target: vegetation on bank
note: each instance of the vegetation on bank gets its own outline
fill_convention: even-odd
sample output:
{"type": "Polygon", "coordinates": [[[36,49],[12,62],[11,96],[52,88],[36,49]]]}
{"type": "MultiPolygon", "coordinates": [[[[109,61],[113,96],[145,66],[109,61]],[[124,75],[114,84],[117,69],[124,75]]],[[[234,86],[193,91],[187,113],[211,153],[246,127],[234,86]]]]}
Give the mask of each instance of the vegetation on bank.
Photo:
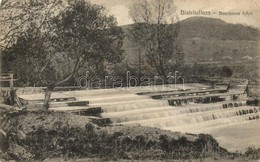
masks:
{"type": "Polygon", "coordinates": [[[1,144],[0,159],[7,160],[27,161],[32,160],[41,160],[55,158],[69,159],[88,158],[97,158],[105,160],[131,159],[139,160],[150,159],[155,160],[178,159],[203,159],[207,158],[218,159],[260,159],[260,149],[249,148],[244,154],[236,153],[231,153],[219,146],[218,142],[210,135],[202,134],[197,135],[191,134],[183,134],[176,132],[172,132],[161,130],[156,128],[119,126],[115,126],[101,127],[94,124],[86,117],[76,116],[62,112],[42,111],[37,111],[33,112],[9,110],[1,108],[0,120],[2,124],[1,129],[7,134],[2,136],[1,144]]]}

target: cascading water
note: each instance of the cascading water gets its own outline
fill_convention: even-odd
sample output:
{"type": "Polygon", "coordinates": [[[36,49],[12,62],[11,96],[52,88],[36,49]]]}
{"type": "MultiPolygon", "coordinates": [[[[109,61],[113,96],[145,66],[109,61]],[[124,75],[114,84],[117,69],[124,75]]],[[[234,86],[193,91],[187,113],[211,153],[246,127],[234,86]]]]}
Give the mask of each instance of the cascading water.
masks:
{"type": "MultiPolygon", "coordinates": [[[[233,116],[240,113],[238,107],[229,108],[225,108],[225,111],[223,111],[223,104],[227,103],[217,103],[209,105],[203,104],[199,104],[189,105],[178,107],[168,106],[168,103],[162,100],[151,100],[148,102],[139,100],[141,101],[135,101],[131,103],[128,103],[113,105],[110,104],[102,106],[103,110],[107,113],[102,114],[103,117],[109,118],[115,123],[122,123],[130,124],[137,123],[142,125],[145,120],[149,120],[146,122],[152,124],[154,121],[161,122],[166,119],[174,117],[174,119],[177,115],[186,114],[194,114],[194,116],[198,116],[195,120],[196,122],[200,122],[233,116]],[[217,112],[218,109],[221,112],[218,114],[207,114],[207,112],[217,112]],[[234,111],[235,109],[239,111],[232,112],[230,115],[226,115],[230,110],[234,111]],[[222,111],[226,113],[222,114],[222,111]]],[[[169,125],[171,124],[166,124],[169,125]]]]}
{"type": "MultiPolygon", "coordinates": [[[[220,109],[209,111],[204,112],[188,113],[180,114],[174,113],[177,111],[173,109],[173,112],[169,117],[163,117],[161,116],[156,118],[156,115],[150,116],[153,118],[148,118],[140,120],[140,119],[132,121],[127,121],[122,124],[138,124],[146,126],[155,127],[159,127],[163,128],[166,127],[170,127],[182,125],[206,122],[213,120],[228,118],[236,116],[241,116],[249,114],[253,114],[256,113],[252,108],[247,106],[243,106],[243,107],[230,108],[226,109],[220,109]],[[237,112],[241,111],[239,112],[245,112],[244,114],[240,114],[237,112]]],[[[124,121],[125,120],[130,118],[124,117],[124,121]]]]}
{"type": "MultiPolygon", "coordinates": [[[[86,91],[79,91],[61,92],[62,96],[72,97],[76,98],[76,101],[89,101],[89,106],[69,107],[66,102],[62,103],[58,102],[50,103],[50,107],[58,111],[73,111],[76,109],[82,109],[83,111],[91,108],[93,109],[97,108],[97,113],[100,113],[102,108],[103,112],[100,115],[105,118],[110,118],[113,124],[132,125],[138,125],[151,127],[155,127],[167,130],[188,133],[208,133],[218,140],[219,144],[229,144],[230,141],[246,140],[241,144],[254,144],[256,140],[255,132],[259,130],[260,118],[260,107],[246,106],[246,100],[231,101],[225,98],[227,100],[214,100],[216,103],[196,103],[190,100],[189,104],[185,105],[188,102],[179,97],[182,100],[174,100],[175,105],[183,104],[179,106],[170,106],[167,97],[173,97],[175,92],[179,94],[183,92],[177,92],[171,88],[165,89],[161,87],[159,89],[155,90],[144,88],[139,88],[127,90],[121,89],[96,90],[86,91]],[[152,95],[159,95],[167,92],[167,95],[162,95],[164,99],[152,99],[152,95]],[[251,136],[252,140],[248,140],[251,136]]],[[[200,91],[198,87],[200,85],[193,85],[193,91],[200,91]]],[[[55,95],[60,97],[60,92],[55,95]]],[[[202,98],[205,97],[201,93],[202,98]]]]}
{"type": "Polygon", "coordinates": [[[89,101],[91,107],[101,107],[104,112],[100,115],[105,118],[110,118],[114,124],[133,125],[138,125],[159,128],[172,131],[176,131],[186,133],[209,133],[221,140],[223,136],[226,138],[226,133],[218,130],[222,130],[226,131],[226,127],[234,128],[239,127],[243,128],[243,125],[258,120],[260,116],[260,108],[258,107],[246,106],[246,101],[225,101],[207,104],[199,103],[191,103],[186,105],[176,106],[170,106],[167,100],[167,96],[165,99],[151,99],[152,93],[148,95],[137,95],[129,91],[113,90],[101,91],[97,90],[90,93],[82,92],[78,92],[76,95],[78,100],[89,101]]]}
{"type": "Polygon", "coordinates": [[[157,101],[150,99],[141,99],[143,100],[139,100],[116,102],[110,103],[96,104],[92,102],[93,104],[91,105],[96,105],[101,106],[104,112],[114,112],[125,111],[129,111],[143,109],[151,108],[156,107],[161,107],[168,106],[168,102],[166,101],[157,101]]]}

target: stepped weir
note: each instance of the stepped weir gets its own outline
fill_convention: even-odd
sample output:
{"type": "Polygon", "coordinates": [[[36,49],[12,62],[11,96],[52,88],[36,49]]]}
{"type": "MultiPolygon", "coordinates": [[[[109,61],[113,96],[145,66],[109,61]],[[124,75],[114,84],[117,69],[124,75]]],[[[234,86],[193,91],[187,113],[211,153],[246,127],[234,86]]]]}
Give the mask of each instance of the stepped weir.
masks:
{"type": "MultiPolygon", "coordinates": [[[[228,91],[225,89],[211,89],[208,87],[197,88],[199,86],[190,84],[189,90],[182,91],[158,86],[157,90],[152,90],[144,88],[122,89],[90,90],[84,90],[60,92],[54,92],[51,99],[50,106],[50,110],[59,111],[67,111],[75,114],[99,117],[114,125],[136,125],[161,128],[161,129],[186,133],[210,133],[224,145],[226,141],[233,138],[224,132],[218,132],[217,130],[236,127],[241,128],[245,125],[257,122],[259,125],[260,107],[247,105],[247,98],[243,91],[228,91]]],[[[25,95],[21,94],[19,97],[24,106],[37,108],[41,108],[44,94],[25,95]]],[[[248,144],[256,144],[249,140],[248,144]]],[[[242,134],[247,132],[239,132],[242,134]]]]}

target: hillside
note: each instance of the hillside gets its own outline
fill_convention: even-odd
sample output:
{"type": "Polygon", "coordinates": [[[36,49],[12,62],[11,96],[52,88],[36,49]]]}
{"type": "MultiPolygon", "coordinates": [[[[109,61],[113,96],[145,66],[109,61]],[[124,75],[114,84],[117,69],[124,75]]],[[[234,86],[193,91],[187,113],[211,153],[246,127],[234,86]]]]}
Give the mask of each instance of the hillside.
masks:
{"type": "Polygon", "coordinates": [[[247,26],[240,24],[231,24],[227,23],[224,21],[219,19],[200,17],[192,17],[184,20],[180,22],[180,36],[184,39],[195,38],[197,37],[205,39],[227,40],[231,40],[238,41],[242,40],[255,41],[257,40],[258,31],[254,28],[249,26],[247,26]]]}
{"type": "MultiPolygon", "coordinates": [[[[239,24],[230,24],[223,21],[219,19],[200,17],[191,17],[179,22],[173,25],[179,25],[180,27],[179,35],[178,39],[183,42],[183,47],[185,55],[185,59],[186,63],[202,62],[209,61],[226,61],[225,58],[228,57],[232,60],[240,60],[242,57],[247,56],[254,58],[257,56],[257,41],[259,34],[259,30],[252,27],[239,24]]],[[[130,63],[135,64],[138,59],[138,47],[136,43],[127,36],[126,36],[124,44],[124,48],[126,52],[126,60],[130,63]]],[[[133,25],[128,25],[126,26],[122,26],[126,33],[131,29],[133,25]]]]}

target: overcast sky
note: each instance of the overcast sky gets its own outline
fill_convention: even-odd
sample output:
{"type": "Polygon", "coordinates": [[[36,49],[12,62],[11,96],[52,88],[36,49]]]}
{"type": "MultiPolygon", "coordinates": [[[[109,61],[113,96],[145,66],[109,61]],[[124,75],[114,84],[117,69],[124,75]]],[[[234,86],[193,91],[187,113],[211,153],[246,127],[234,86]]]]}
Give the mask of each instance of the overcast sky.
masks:
{"type": "MultiPolygon", "coordinates": [[[[219,18],[227,22],[232,23],[236,23],[245,24],[257,27],[260,27],[260,20],[259,22],[260,14],[260,0],[176,0],[175,3],[178,9],[177,12],[179,15],[180,20],[182,20],[191,16],[184,15],[180,15],[180,11],[183,10],[204,10],[215,11],[218,13],[219,11],[223,12],[232,11],[247,12],[251,12],[254,14],[251,16],[225,16],[217,14],[209,16],[210,17],[219,18]]],[[[91,0],[92,3],[101,4],[105,6],[109,11],[110,14],[112,14],[117,18],[119,25],[124,25],[133,23],[128,13],[132,0],[91,0]]]]}
{"type": "MultiPolygon", "coordinates": [[[[227,22],[232,23],[236,23],[245,24],[260,28],[260,0],[175,0],[175,4],[178,8],[177,13],[179,15],[179,19],[182,20],[192,16],[182,15],[180,13],[181,10],[196,10],[215,11],[218,13],[219,11],[223,12],[232,11],[247,12],[251,12],[254,14],[250,16],[242,16],[244,15],[236,16],[221,16],[218,14],[207,16],[210,17],[219,18],[227,22]]],[[[92,3],[101,4],[105,6],[109,11],[110,14],[114,15],[117,19],[119,25],[124,25],[133,23],[128,13],[132,0],[90,0],[92,3]]]]}

